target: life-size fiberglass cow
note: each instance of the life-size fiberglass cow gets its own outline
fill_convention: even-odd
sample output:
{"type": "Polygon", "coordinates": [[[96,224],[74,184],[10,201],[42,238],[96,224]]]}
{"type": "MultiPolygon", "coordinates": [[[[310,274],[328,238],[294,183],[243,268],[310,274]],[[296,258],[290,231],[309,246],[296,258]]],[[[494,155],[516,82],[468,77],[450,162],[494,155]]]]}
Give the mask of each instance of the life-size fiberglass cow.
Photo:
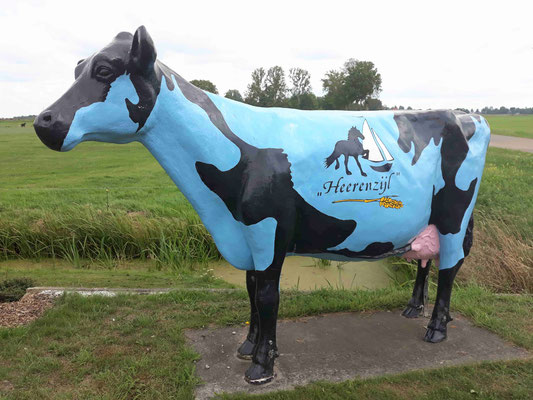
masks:
{"type": "Polygon", "coordinates": [[[252,360],[244,378],[251,383],[265,383],[274,378],[274,361],[277,356],[276,333],[281,268],[286,255],[303,255],[336,260],[369,260],[398,255],[420,260],[413,295],[403,315],[416,318],[421,311],[428,258],[439,262],[437,299],[425,337],[428,342],[439,342],[446,338],[450,299],[454,278],[472,244],[472,213],[480,183],[490,129],[483,117],[450,111],[366,112],[336,111],[304,111],[289,109],[254,107],[201,91],[156,59],[156,51],[152,40],[143,26],[133,34],[121,32],[102,50],[79,62],[75,69],[75,82],[65,94],[36,118],[34,126],[39,137],[51,150],[68,151],[84,140],[123,143],[138,141],[147,147],[195,208],[224,258],[235,267],[246,271],[246,281],[251,305],[250,332],[237,353],[239,357],[252,360]]]}

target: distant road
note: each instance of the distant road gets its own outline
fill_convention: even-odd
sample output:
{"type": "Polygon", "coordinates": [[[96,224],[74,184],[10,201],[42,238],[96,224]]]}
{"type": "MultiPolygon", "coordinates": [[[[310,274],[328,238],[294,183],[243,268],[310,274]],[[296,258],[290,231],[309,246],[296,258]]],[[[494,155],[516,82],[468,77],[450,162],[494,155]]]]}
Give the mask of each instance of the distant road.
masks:
{"type": "Polygon", "coordinates": [[[507,149],[524,151],[526,152],[533,153],[533,139],[524,138],[507,136],[497,135],[492,134],[489,146],[507,149]]]}

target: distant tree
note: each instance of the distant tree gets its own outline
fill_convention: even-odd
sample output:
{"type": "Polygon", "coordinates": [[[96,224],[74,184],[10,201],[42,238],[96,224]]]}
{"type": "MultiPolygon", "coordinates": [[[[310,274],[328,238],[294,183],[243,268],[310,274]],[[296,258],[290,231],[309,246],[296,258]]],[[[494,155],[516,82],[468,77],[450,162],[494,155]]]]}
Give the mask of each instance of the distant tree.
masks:
{"type": "Polygon", "coordinates": [[[287,105],[287,95],[288,89],[286,84],[284,71],[282,67],[278,66],[273,67],[269,68],[265,80],[265,89],[267,100],[267,106],[282,107],[287,105]]]}
{"type": "Polygon", "coordinates": [[[218,94],[218,91],[215,85],[211,81],[207,80],[191,80],[190,83],[199,88],[214,94],[218,94]]]}
{"type": "Polygon", "coordinates": [[[398,108],[398,110],[405,110],[404,106],[400,105],[398,108]]]}
{"type": "Polygon", "coordinates": [[[242,96],[239,91],[235,89],[230,89],[232,90],[228,90],[225,94],[224,97],[241,102],[244,102],[244,100],[242,96]]]}
{"type": "Polygon", "coordinates": [[[265,83],[266,71],[262,67],[255,69],[252,73],[252,82],[248,85],[247,90],[245,94],[245,102],[252,105],[261,106],[266,106],[265,83]]]}
{"type": "Polygon", "coordinates": [[[366,100],[372,98],[377,99],[381,90],[381,76],[372,62],[368,61],[361,61],[353,59],[349,59],[340,71],[332,70],[327,73],[323,80],[322,78],[323,88],[326,93],[324,97],[324,107],[331,109],[364,109],[366,100]]]}
{"type": "Polygon", "coordinates": [[[377,98],[381,90],[381,85],[382,81],[381,76],[372,62],[368,61],[359,61],[354,59],[350,59],[345,63],[343,72],[345,76],[344,81],[346,101],[350,104],[354,104],[358,106],[362,105],[366,99],[372,97],[377,98]]]}
{"type": "Polygon", "coordinates": [[[384,107],[381,101],[381,100],[374,98],[370,98],[370,97],[366,99],[364,103],[364,109],[369,110],[380,110],[384,109],[384,107]]]}
{"type": "Polygon", "coordinates": [[[248,85],[248,89],[245,96],[245,102],[254,105],[268,107],[283,107],[287,105],[287,99],[286,95],[288,90],[286,85],[284,71],[280,66],[276,66],[269,68],[267,72],[262,68],[258,68],[252,72],[252,83],[248,85]]]}
{"type": "Polygon", "coordinates": [[[288,101],[288,107],[297,109],[306,110],[314,110],[320,108],[319,103],[319,98],[315,94],[311,93],[305,93],[299,96],[292,96],[288,101]]]}
{"type": "Polygon", "coordinates": [[[308,71],[300,68],[291,68],[289,71],[289,78],[293,87],[290,88],[290,92],[292,96],[297,96],[311,92],[310,75],[308,71]]]}
{"type": "Polygon", "coordinates": [[[470,113],[470,111],[466,108],[456,108],[456,110],[461,111],[466,113],[470,113]]]}
{"type": "Polygon", "coordinates": [[[341,71],[330,70],[332,71],[327,72],[325,78],[322,79],[323,88],[326,93],[323,99],[322,105],[324,109],[342,109],[346,108],[347,104],[346,96],[344,88],[344,73],[341,71]]]}
{"type": "Polygon", "coordinates": [[[317,97],[312,92],[310,81],[310,75],[308,71],[300,68],[293,68],[289,70],[289,78],[292,85],[290,89],[291,96],[288,103],[290,108],[305,109],[318,109],[318,104],[317,97]]]}

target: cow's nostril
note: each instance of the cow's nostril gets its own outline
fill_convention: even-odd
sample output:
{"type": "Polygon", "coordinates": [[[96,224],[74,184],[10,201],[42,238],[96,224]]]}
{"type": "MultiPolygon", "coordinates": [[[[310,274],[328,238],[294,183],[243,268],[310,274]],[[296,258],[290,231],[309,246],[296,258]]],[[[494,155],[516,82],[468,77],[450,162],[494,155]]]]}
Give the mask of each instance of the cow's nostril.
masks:
{"type": "Polygon", "coordinates": [[[51,116],[52,115],[48,114],[43,116],[43,120],[46,122],[50,122],[51,120],[51,116]]]}

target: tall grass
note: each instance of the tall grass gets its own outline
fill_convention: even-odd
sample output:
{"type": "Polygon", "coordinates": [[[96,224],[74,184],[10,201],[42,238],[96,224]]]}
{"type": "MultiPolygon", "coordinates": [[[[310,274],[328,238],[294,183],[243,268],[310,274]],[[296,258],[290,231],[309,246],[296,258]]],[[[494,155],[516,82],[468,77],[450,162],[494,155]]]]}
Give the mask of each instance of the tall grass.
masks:
{"type": "Polygon", "coordinates": [[[197,216],[191,214],[180,217],[148,217],[142,214],[136,214],[97,212],[89,208],[79,208],[57,214],[47,213],[35,221],[23,219],[0,221],[0,258],[65,258],[76,267],[83,267],[84,260],[97,261],[107,266],[112,266],[118,259],[155,259],[158,266],[169,266],[176,269],[189,268],[193,265],[221,258],[211,237],[197,216]]]}
{"type": "Polygon", "coordinates": [[[474,282],[499,292],[516,293],[533,293],[533,242],[531,237],[523,237],[514,225],[506,223],[502,217],[494,214],[489,216],[479,211],[476,214],[474,232],[474,243],[470,255],[465,259],[465,263],[458,276],[459,280],[474,282]]]}

